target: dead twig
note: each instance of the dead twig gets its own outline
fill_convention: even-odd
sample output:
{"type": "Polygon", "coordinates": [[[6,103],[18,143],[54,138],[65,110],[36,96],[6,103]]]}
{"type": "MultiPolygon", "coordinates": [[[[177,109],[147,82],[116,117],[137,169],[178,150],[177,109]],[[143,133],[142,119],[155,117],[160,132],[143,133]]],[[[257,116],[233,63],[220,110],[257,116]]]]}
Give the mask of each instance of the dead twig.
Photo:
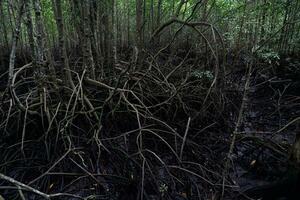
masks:
{"type": "Polygon", "coordinates": [[[81,199],[85,199],[81,197],[76,195],[65,193],[45,194],[47,193],[45,193],[40,191],[30,186],[16,180],[1,173],[0,174],[0,179],[2,179],[13,184],[17,186],[17,188],[16,188],[18,191],[21,190],[29,191],[38,195],[48,200],[52,199],[51,198],[64,196],[67,197],[65,196],[81,199]]]}

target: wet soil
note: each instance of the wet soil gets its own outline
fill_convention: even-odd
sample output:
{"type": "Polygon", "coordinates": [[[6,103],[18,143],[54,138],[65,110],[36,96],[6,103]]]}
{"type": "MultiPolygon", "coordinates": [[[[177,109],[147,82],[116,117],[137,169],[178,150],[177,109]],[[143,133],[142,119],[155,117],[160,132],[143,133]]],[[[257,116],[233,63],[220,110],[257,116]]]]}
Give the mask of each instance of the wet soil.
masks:
{"type": "MultiPolygon", "coordinates": [[[[278,77],[271,73],[267,73],[262,71],[257,71],[251,78],[251,82],[245,109],[243,121],[236,146],[234,158],[234,170],[231,175],[238,187],[237,189],[238,193],[243,193],[248,194],[256,199],[281,199],[300,199],[300,194],[290,194],[291,188],[296,187],[300,188],[299,182],[295,183],[290,181],[282,183],[288,179],[298,179],[298,172],[292,172],[289,160],[289,156],[291,148],[294,142],[298,131],[296,122],[282,129],[292,120],[300,116],[299,97],[296,95],[299,91],[297,87],[298,80],[293,80],[289,77],[285,76],[278,77]],[[248,191],[256,191],[255,194],[248,191]],[[293,176],[291,178],[286,176],[293,176]]],[[[242,91],[245,78],[243,78],[240,85],[242,91]]]]}
{"type": "MultiPolygon", "coordinates": [[[[267,70],[257,65],[251,77],[250,89],[247,98],[245,111],[242,124],[238,134],[238,139],[234,151],[233,162],[233,169],[230,176],[234,186],[237,186],[232,189],[236,192],[235,199],[249,199],[246,195],[248,190],[261,189],[252,197],[257,200],[268,191],[262,188],[271,188],[266,186],[271,186],[280,181],[285,177],[290,169],[289,156],[290,149],[295,139],[297,132],[296,124],[292,124],[282,130],[280,130],[292,120],[300,116],[299,82],[294,76],[285,76],[281,75],[287,71],[279,72],[279,76],[271,70],[267,70]]],[[[111,184],[105,186],[106,194],[97,196],[98,199],[136,199],[137,188],[140,182],[131,177],[137,177],[137,174],[130,174],[129,170],[134,171],[134,166],[125,166],[126,159],[116,158],[117,150],[114,155],[103,155],[102,166],[92,166],[91,169],[98,173],[98,168],[103,168],[106,174],[112,174],[116,172],[110,164],[124,164],[115,168],[125,170],[126,174],[122,172],[118,172],[132,181],[118,179],[118,177],[110,177],[111,184]]],[[[221,159],[213,160],[217,155],[226,156],[219,152],[229,145],[223,141],[230,141],[229,135],[225,135],[222,130],[201,130],[199,132],[204,136],[198,137],[198,133],[193,136],[193,139],[202,141],[201,146],[206,145],[197,152],[192,148],[187,150],[189,157],[202,163],[208,168],[213,168],[221,170],[218,165],[221,159]],[[222,133],[218,140],[214,140],[214,144],[207,138],[216,137],[216,132],[222,133]],[[210,157],[211,160],[203,160],[210,157]]],[[[84,178],[75,180],[68,178],[68,174],[63,175],[53,172],[54,178],[49,178],[45,184],[49,189],[47,192],[64,191],[72,193],[77,192],[76,195],[87,196],[90,194],[95,194],[95,190],[100,189],[91,185],[91,179],[84,178]],[[60,182],[61,185],[55,184],[60,182]]],[[[50,163],[56,162],[45,157],[45,152],[50,150],[42,144],[34,144],[26,149],[36,150],[28,154],[38,167],[30,170],[26,170],[27,166],[23,163],[10,165],[7,167],[8,175],[14,177],[18,174],[22,174],[25,180],[31,180],[39,175],[44,168],[50,163]]],[[[235,75],[237,81],[234,82],[236,93],[242,93],[246,79],[242,72],[235,75]]],[[[77,173],[83,176],[84,174],[80,169],[76,169],[69,163],[65,163],[61,166],[58,166],[56,170],[65,169],[75,174],[77,173]]],[[[91,160],[90,155],[99,150],[88,145],[84,147],[89,150],[81,155],[86,163],[91,160]]],[[[166,172],[157,166],[158,173],[156,178],[159,183],[168,182],[166,172]]],[[[290,199],[287,195],[289,185],[279,188],[285,192],[271,197],[271,199],[290,199]]],[[[176,194],[173,199],[185,199],[185,191],[175,191],[176,194]]],[[[232,118],[226,119],[233,128],[236,118],[236,113],[229,113],[232,118]]],[[[3,154],[14,155],[13,149],[0,148],[3,154]]],[[[79,130],[89,129],[85,127],[76,127],[78,135],[84,135],[89,133],[79,130]]],[[[186,118],[181,125],[178,121],[176,124],[181,131],[184,132],[186,123],[186,118]]],[[[121,121],[128,126],[127,120],[130,120],[127,114],[123,118],[120,114],[120,118],[127,119],[121,121]]],[[[163,199],[160,195],[150,195],[151,199],[163,199]]],[[[35,125],[41,123],[37,121],[27,130],[36,130],[35,125]]],[[[162,156],[162,160],[167,163],[171,160],[168,156],[162,156]]],[[[58,159],[64,152],[49,152],[57,155],[58,159]]],[[[212,189],[208,192],[206,191],[208,187],[203,187],[203,193],[213,193],[212,189]]],[[[273,187],[269,193],[274,193],[279,187],[273,187]]],[[[32,132],[32,139],[38,136],[39,133],[32,132]]],[[[28,195],[29,199],[36,199],[36,197],[28,195]]],[[[203,181],[199,179],[190,179],[197,182],[203,181]]],[[[111,124],[120,127],[121,124],[111,124]]],[[[160,146],[154,141],[154,145],[160,146]]],[[[137,127],[130,127],[131,130],[137,127]]],[[[15,144],[10,140],[11,145],[15,144]]],[[[13,162],[19,162],[19,159],[13,162]]],[[[79,120],[83,124],[85,122],[79,120]]]]}

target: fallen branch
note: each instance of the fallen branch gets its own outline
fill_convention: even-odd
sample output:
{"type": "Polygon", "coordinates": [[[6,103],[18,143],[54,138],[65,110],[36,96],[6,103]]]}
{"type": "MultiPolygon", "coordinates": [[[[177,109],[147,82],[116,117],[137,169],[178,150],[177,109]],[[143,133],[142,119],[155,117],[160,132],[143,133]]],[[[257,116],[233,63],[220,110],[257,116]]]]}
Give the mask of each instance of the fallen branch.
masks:
{"type": "Polygon", "coordinates": [[[228,172],[230,166],[230,162],[232,158],[232,155],[237,137],[239,129],[243,121],[244,110],[245,110],[247,98],[249,90],[250,81],[252,70],[252,64],[251,62],[248,66],[248,71],[247,76],[244,87],[244,91],[240,108],[237,121],[232,135],[232,138],[229,150],[225,163],[225,165],[223,173],[223,181],[222,194],[222,198],[223,198],[225,190],[225,182],[228,172]]]}
{"type": "Polygon", "coordinates": [[[0,174],[0,179],[2,179],[9,182],[17,186],[16,190],[23,190],[31,192],[36,194],[48,200],[50,200],[52,198],[62,196],[67,196],[80,199],[85,199],[81,197],[80,196],[66,193],[59,193],[51,194],[47,194],[36,189],[23,183],[16,180],[1,173],[0,174]]]}

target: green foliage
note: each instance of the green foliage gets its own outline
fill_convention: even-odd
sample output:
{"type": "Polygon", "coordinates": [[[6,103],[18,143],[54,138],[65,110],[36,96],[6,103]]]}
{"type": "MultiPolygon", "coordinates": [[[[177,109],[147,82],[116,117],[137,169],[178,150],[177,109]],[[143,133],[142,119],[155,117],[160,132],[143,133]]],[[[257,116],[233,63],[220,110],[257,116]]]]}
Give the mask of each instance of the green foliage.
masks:
{"type": "Polygon", "coordinates": [[[214,76],[212,72],[207,70],[205,71],[200,70],[196,70],[191,73],[191,77],[199,79],[207,80],[212,81],[214,78],[214,76]]]}
{"type": "Polygon", "coordinates": [[[48,33],[51,35],[57,35],[56,24],[54,13],[52,8],[52,4],[51,1],[47,0],[41,0],[42,13],[44,21],[44,25],[47,32],[48,33]]]}
{"type": "Polygon", "coordinates": [[[279,64],[280,57],[278,52],[273,51],[269,49],[264,49],[266,50],[261,50],[257,52],[258,57],[264,60],[270,64],[274,63],[279,64]]]}
{"type": "Polygon", "coordinates": [[[160,192],[163,197],[164,195],[168,190],[168,186],[166,184],[162,183],[159,187],[159,192],[160,192]]]}
{"type": "MultiPolygon", "coordinates": [[[[199,4],[199,0],[189,0],[184,2],[180,10],[178,18],[185,21],[191,15],[196,4],[198,6],[189,22],[195,22],[204,21],[216,27],[222,36],[226,46],[229,49],[239,48],[250,49],[261,41],[268,40],[266,47],[275,52],[282,52],[279,48],[287,49],[291,51],[299,51],[300,47],[299,38],[299,22],[293,24],[299,17],[299,0],[288,1],[276,0],[269,1],[265,0],[258,0],[254,1],[244,0],[204,0],[199,4]]],[[[120,41],[128,36],[130,41],[135,41],[136,23],[136,0],[124,0],[120,1],[104,0],[101,1],[93,0],[93,4],[97,5],[96,13],[97,17],[97,26],[93,29],[97,30],[98,38],[105,38],[102,35],[105,29],[114,27],[111,23],[117,23],[118,31],[117,38],[120,41]],[[116,4],[116,17],[112,11],[114,1],[116,4]],[[105,20],[108,20],[109,25],[104,28],[105,20]]],[[[143,10],[143,27],[144,41],[147,42],[154,30],[165,23],[174,15],[182,1],[180,0],[161,0],[161,8],[158,4],[159,0],[145,0],[143,10]]],[[[4,22],[9,22],[2,25],[0,22],[0,32],[1,36],[6,35],[9,41],[11,41],[15,24],[15,18],[19,5],[18,1],[1,1],[1,14],[4,22]],[[5,28],[5,32],[1,30],[5,28]]],[[[61,0],[66,35],[71,36],[76,36],[76,32],[75,27],[82,24],[82,17],[74,11],[75,9],[81,10],[82,6],[73,9],[74,1],[61,0]]],[[[44,25],[49,41],[57,39],[57,30],[52,3],[50,0],[40,0],[44,25]]],[[[193,37],[194,31],[186,27],[180,34],[179,40],[187,38],[191,43],[199,41],[199,37],[193,37]]],[[[199,25],[199,30],[207,38],[210,43],[214,43],[213,36],[208,28],[199,25]]],[[[170,38],[180,26],[173,24],[168,29],[169,34],[160,34],[169,38],[163,42],[167,42],[170,38]]],[[[26,28],[22,28],[22,35],[21,40],[26,41],[26,28]]],[[[272,54],[261,53],[263,57],[271,58],[272,54]]],[[[114,30],[106,30],[109,35],[114,30]]],[[[75,41],[71,37],[66,40],[75,41]]],[[[201,45],[206,42],[202,39],[201,45]]],[[[77,1],[81,5],[83,1],[77,1]]],[[[89,10],[93,11],[93,5],[89,10]]],[[[32,16],[34,20],[34,14],[32,16]]]]}

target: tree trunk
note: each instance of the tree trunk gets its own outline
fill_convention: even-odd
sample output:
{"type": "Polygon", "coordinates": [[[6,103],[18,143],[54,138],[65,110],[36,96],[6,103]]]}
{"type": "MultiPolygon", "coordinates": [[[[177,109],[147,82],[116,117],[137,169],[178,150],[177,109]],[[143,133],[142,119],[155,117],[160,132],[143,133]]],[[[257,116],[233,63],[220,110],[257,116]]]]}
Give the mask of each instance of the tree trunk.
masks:
{"type": "Polygon", "coordinates": [[[37,70],[36,61],[36,50],[34,37],[33,32],[33,25],[32,21],[31,12],[30,2],[27,0],[23,1],[25,2],[26,16],[26,23],[28,35],[28,37],[30,48],[32,60],[33,67],[37,70]]]}
{"type": "MultiPolygon", "coordinates": [[[[157,9],[157,13],[156,24],[156,28],[160,27],[161,23],[161,13],[162,1],[164,0],[158,0],[157,9]]],[[[157,46],[159,46],[160,42],[160,38],[158,35],[155,42],[156,47],[157,46]]]]}
{"type": "Polygon", "coordinates": [[[2,27],[2,31],[5,44],[6,49],[10,48],[9,47],[9,44],[7,30],[5,20],[4,12],[3,3],[2,5],[3,1],[0,1],[0,18],[2,27]]]}
{"type": "Polygon", "coordinates": [[[89,10],[90,7],[89,0],[85,0],[84,3],[83,8],[84,26],[84,34],[85,38],[84,49],[84,64],[85,66],[88,70],[89,74],[92,79],[95,79],[95,66],[91,48],[92,35],[91,32],[89,20],[90,18],[90,14],[89,10]]]}
{"type": "MultiPolygon", "coordinates": [[[[37,49],[37,63],[39,67],[42,67],[44,58],[44,52],[43,54],[44,48],[44,29],[43,22],[41,14],[41,9],[40,0],[35,0],[33,1],[34,3],[35,19],[36,25],[36,31],[37,49]]],[[[45,70],[43,69],[39,69],[43,72],[45,70]]]]}
{"type": "Polygon", "coordinates": [[[114,58],[113,63],[113,67],[115,67],[115,65],[117,62],[117,43],[118,29],[117,12],[117,2],[118,1],[114,0],[112,2],[113,13],[112,11],[112,23],[113,31],[112,29],[113,35],[113,52],[114,58]]]}
{"type": "Polygon", "coordinates": [[[67,55],[65,42],[64,29],[64,25],[62,12],[61,5],[61,0],[52,0],[53,9],[55,14],[58,33],[59,42],[60,58],[61,63],[63,64],[62,69],[65,72],[62,74],[65,74],[65,83],[69,85],[72,89],[73,88],[75,87],[73,82],[69,65],[69,61],[67,55]]]}
{"type": "Polygon", "coordinates": [[[141,52],[143,44],[142,38],[142,34],[143,30],[142,32],[143,20],[142,22],[143,14],[143,0],[136,0],[136,44],[139,52],[141,52]]]}
{"type": "Polygon", "coordinates": [[[126,4],[127,2],[127,45],[129,48],[130,36],[130,8],[129,10],[130,5],[129,0],[127,0],[126,4]]]}
{"type": "Polygon", "coordinates": [[[154,0],[151,0],[150,3],[150,12],[149,17],[150,21],[149,24],[151,32],[152,33],[153,33],[155,29],[154,22],[154,0]]]}
{"type": "Polygon", "coordinates": [[[21,20],[24,13],[24,6],[25,6],[23,1],[21,1],[21,4],[19,8],[18,15],[16,20],[16,24],[14,34],[12,40],[12,44],[9,63],[9,69],[8,84],[9,88],[11,86],[14,73],[15,61],[15,57],[17,44],[19,39],[21,24],[21,20]]]}

